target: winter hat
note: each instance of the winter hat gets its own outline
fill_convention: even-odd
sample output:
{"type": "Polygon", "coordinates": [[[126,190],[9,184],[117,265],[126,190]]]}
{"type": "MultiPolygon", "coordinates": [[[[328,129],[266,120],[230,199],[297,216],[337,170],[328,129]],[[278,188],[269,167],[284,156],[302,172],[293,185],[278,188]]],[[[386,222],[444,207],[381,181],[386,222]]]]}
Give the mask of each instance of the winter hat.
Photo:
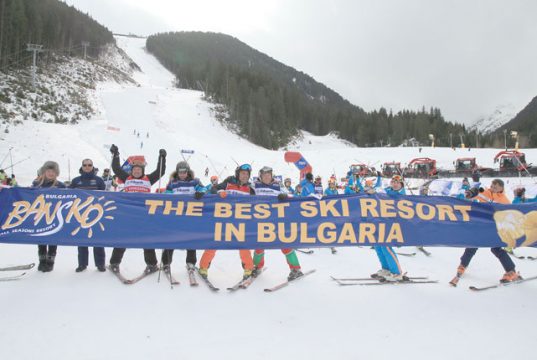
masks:
{"type": "Polygon", "coordinates": [[[311,173],[307,173],[305,176],[305,178],[309,181],[313,181],[313,174],[311,173]]]}
{"type": "Polygon", "coordinates": [[[43,175],[45,172],[45,171],[50,169],[54,171],[57,177],[59,176],[60,172],[58,163],[54,161],[46,161],[40,169],[39,171],[39,175],[43,175]]]}

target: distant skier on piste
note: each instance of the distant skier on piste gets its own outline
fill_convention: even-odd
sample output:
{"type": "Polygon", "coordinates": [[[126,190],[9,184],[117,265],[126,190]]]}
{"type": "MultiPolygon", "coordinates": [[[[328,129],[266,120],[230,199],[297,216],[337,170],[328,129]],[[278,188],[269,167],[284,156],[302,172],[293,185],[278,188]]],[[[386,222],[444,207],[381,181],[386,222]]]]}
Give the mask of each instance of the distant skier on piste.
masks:
{"type": "MultiPolygon", "coordinates": [[[[375,273],[370,277],[382,279],[385,281],[393,282],[406,280],[402,273],[402,270],[397,255],[391,246],[375,246],[374,248],[381,264],[381,269],[375,273]]],[[[391,180],[390,186],[384,189],[387,195],[394,197],[397,196],[406,195],[403,178],[399,175],[394,175],[391,180]]],[[[369,194],[375,194],[375,187],[368,187],[367,192],[369,194]]]]}
{"type": "MultiPolygon", "coordinates": [[[[186,161],[181,161],[176,164],[176,169],[170,176],[170,180],[166,188],[166,193],[181,195],[188,195],[193,197],[198,200],[202,198],[206,191],[206,188],[201,183],[199,179],[194,176],[194,173],[186,161]]],[[[167,249],[162,251],[162,259],[163,271],[169,273],[174,251],[173,249],[167,249]]],[[[188,270],[193,271],[197,261],[196,250],[187,250],[186,265],[188,270]]]]}
{"type": "MultiPolygon", "coordinates": [[[[230,176],[217,186],[217,192],[221,198],[225,198],[229,195],[255,195],[255,192],[249,181],[252,169],[250,164],[243,164],[236,168],[234,176],[230,176]]],[[[200,261],[199,275],[207,279],[208,274],[208,270],[216,253],[216,250],[205,250],[200,261]]],[[[245,279],[251,276],[254,266],[250,250],[243,250],[239,250],[241,260],[244,271],[243,278],[245,279]]]]}
{"type": "MultiPolygon", "coordinates": [[[[287,200],[288,196],[281,188],[279,183],[274,180],[272,168],[265,166],[259,171],[259,180],[254,183],[255,194],[262,196],[277,196],[279,201],[283,201],[287,200]]],[[[290,273],[288,276],[288,280],[293,280],[303,275],[298,258],[294,249],[281,249],[282,253],[285,255],[290,269],[290,273]]],[[[255,249],[253,259],[254,267],[253,276],[256,276],[260,274],[264,265],[264,257],[265,253],[263,249],[255,249]]]]}
{"type": "MultiPolygon", "coordinates": [[[[135,162],[132,165],[131,172],[127,173],[121,168],[119,158],[119,151],[117,146],[113,144],[110,149],[113,156],[112,165],[112,169],[116,176],[124,182],[124,192],[138,192],[147,193],[151,192],[151,186],[158,181],[165,172],[166,168],[166,152],[163,148],[159,150],[159,156],[157,165],[157,169],[148,175],[145,174],[145,163],[135,162]]],[[[154,249],[144,249],[144,259],[147,266],[144,272],[149,273],[155,272],[158,270],[156,253],[154,249]]],[[[110,270],[119,274],[119,267],[126,249],[124,248],[114,248],[110,260],[110,270]]]]}

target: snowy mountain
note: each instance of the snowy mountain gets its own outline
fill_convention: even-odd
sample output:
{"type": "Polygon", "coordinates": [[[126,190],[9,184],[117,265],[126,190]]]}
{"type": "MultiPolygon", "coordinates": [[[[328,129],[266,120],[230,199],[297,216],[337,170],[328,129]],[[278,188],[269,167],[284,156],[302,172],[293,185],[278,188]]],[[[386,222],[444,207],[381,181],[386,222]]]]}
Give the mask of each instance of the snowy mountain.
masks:
{"type": "Polygon", "coordinates": [[[492,132],[499,128],[514,118],[518,111],[513,104],[504,104],[497,107],[490,115],[481,117],[474,123],[468,127],[468,131],[477,131],[483,134],[487,134],[492,132]]]}
{"type": "MultiPolygon", "coordinates": [[[[454,274],[463,250],[455,248],[431,248],[432,255],[400,256],[401,267],[410,274],[439,280],[439,284],[390,286],[338,286],[329,276],[364,277],[379,269],[379,264],[374,251],[366,247],[340,248],[335,256],[327,249],[316,249],[312,255],[299,254],[303,269],[317,269],[315,273],[276,293],[264,293],[263,288],[282,282],[289,270],[281,251],[266,251],[267,271],[247,290],[229,294],[223,289],[216,295],[204,286],[189,288],[184,267],[185,251],[176,251],[171,271],[182,284],[173,288],[156,274],[132,286],[121,285],[110,272],[98,273],[91,264],[87,271],[76,274],[77,247],[60,247],[52,273],[31,272],[21,281],[0,282],[1,337],[0,355],[1,359],[232,359],[428,359],[534,359],[532,349],[536,309],[537,281],[477,294],[469,291],[466,286],[496,283],[504,272],[497,260],[487,249],[480,249],[457,289],[446,285],[454,274]],[[498,339],[507,339],[506,334],[516,336],[516,346],[499,346],[498,339]]],[[[195,150],[188,160],[198,176],[205,182],[204,169],[208,167],[211,175],[229,176],[236,166],[235,161],[252,163],[255,171],[265,165],[272,166],[276,173],[298,179],[298,170],[283,161],[284,150],[272,151],[257,146],[231,133],[215,118],[214,105],[205,101],[201,92],[177,89],[171,85],[175,77],[146,52],[144,39],[117,37],[117,43],[141,70],[128,72],[133,81],[97,80],[95,88],[86,88],[85,96],[92,99],[94,114],[71,125],[25,120],[0,135],[0,158],[4,168],[10,161],[9,148],[14,162],[23,161],[13,169],[21,185],[28,185],[45,160],[57,160],[60,164],[62,181],[75,176],[82,159],[89,157],[101,169],[110,165],[110,143],[118,144],[122,158],[136,154],[145,154],[150,172],[156,165],[158,148],[168,149],[168,169],[163,182],[182,158],[181,149],[195,150]]],[[[321,137],[304,133],[288,150],[299,150],[325,182],[332,173],[342,177],[351,163],[362,162],[378,167],[384,161],[400,160],[404,163],[415,157],[428,156],[437,159],[440,167],[451,167],[456,157],[476,156],[480,165],[492,167],[495,149],[405,148],[357,148],[332,136],[321,137]]],[[[220,287],[232,285],[243,275],[237,251],[219,251],[210,269],[211,280],[220,287]]],[[[4,266],[37,261],[37,246],[1,245],[0,264],[4,266]]],[[[126,276],[135,277],[145,266],[141,250],[127,250],[121,267],[126,276]]],[[[536,273],[534,261],[517,261],[517,270],[528,277],[536,273]]],[[[506,179],[509,196],[516,185],[532,183],[534,179],[506,179]]],[[[519,254],[536,256],[535,248],[516,249],[519,254]]],[[[529,162],[537,158],[537,149],[525,150],[529,162]]],[[[399,253],[414,253],[416,248],[398,248],[399,253]]],[[[118,61],[128,67],[130,60],[118,61]]]]}

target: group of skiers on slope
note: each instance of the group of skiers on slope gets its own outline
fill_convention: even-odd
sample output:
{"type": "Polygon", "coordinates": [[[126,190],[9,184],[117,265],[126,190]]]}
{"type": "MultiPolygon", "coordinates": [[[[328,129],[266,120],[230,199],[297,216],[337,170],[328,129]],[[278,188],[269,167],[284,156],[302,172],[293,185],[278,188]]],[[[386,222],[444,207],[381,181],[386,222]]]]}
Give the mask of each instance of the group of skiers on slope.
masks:
{"type": "MultiPolygon", "coordinates": [[[[307,196],[323,194],[322,185],[318,176],[314,181],[313,174],[308,173],[305,178],[297,187],[302,187],[299,194],[291,186],[291,179],[285,179],[283,188],[274,178],[272,168],[265,166],[259,170],[258,179],[252,184],[250,180],[253,168],[247,163],[237,167],[234,174],[219,184],[217,176],[212,176],[210,185],[204,187],[185,161],[181,161],[176,166],[166,187],[166,193],[188,195],[200,200],[206,193],[218,194],[220,197],[257,195],[277,197],[279,201],[285,201],[290,195],[307,196]]],[[[145,163],[134,161],[128,174],[121,167],[119,161],[119,149],[113,144],[110,149],[113,156],[112,169],[117,177],[124,181],[124,192],[150,192],[152,185],[156,183],[166,171],[166,150],[160,150],[156,169],[151,174],[145,175],[145,163]]],[[[390,281],[403,281],[405,277],[395,252],[390,246],[377,246],[375,249],[381,264],[381,269],[371,276],[390,281]]],[[[503,181],[497,178],[493,181],[490,189],[484,190],[475,185],[472,188],[466,178],[463,182],[464,198],[471,201],[505,203],[510,203],[504,193],[503,181]]],[[[106,181],[97,175],[91,159],[83,159],[80,171],[80,175],[70,183],[69,188],[92,190],[107,190],[106,181]]],[[[31,186],[35,188],[67,188],[59,179],[59,167],[56,162],[48,161],[39,169],[37,178],[31,186]]],[[[244,278],[257,275],[262,271],[264,264],[264,250],[256,249],[252,257],[250,250],[238,250],[244,272],[244,278]]],[[[362,180],[357,177],[350,177],[345,190],[346,194],[361,192],[373,194],[382,187],[381,174],[377,172],[377,180],[375,184],[367,179],[363,185],[362,180]]],[[[505,250],[501,248],[492,248],[493,255],[497,256],[505,270],[505,274],[500,281],[505,282],[517,280],[521,278],[515,269],[515,265],[505,250]]],[[[45,272],[53,270],[57,247],[53,245],[38,245],[39,263],[38,270],[45,272]]],[[[295,249],[282,249],[290,269],[288,278],[292,280],[303,275],[295,249]]],[[[399,174],[391,178],[390,185],[383,190],[389,196],[406,196],[404,179],[399,174]]],[[[144,258],[147,266],[145,272],[150,273],[158,271],[158,262],[155,249],[144,249],[144,258]]],[[[200,260],[199,269],[200,275],[206,277],[212,260],[217,250],[205,250],[200,260]]],[[[110,271],[119,272],[119,267],[126,249],[122,248],[114,248],[110,260],[110,271]]],[[[106,271],[104,248],[96,246],[93,250],[95,265],[100,272],[106,271]]],[[[467,248],[464,253],[457,271],[462,275],[478,248],[467,248]]],[[[84,271],[88,265],[88,247],[78,247],[78,272],[84,271]]],[[[168,271],[173,257],[173,249],[165,249],[162,253],[161,263],[164,271],[168,271]]],[[[537,197],[530,199],[525,198],[524,188],[516,189],[513,203],[530,202],[537,202],[537,197]]],[[[196,250],[187,250],[186,264],[189,269],[193,269],[197,262],[196,250]]],[[[335,180],[331,177],[328,188],[324,193],[328,195],[335,195],[337,191],[335,180]]],[[[111,180],[109,172],[105,175],[111,180]]]]}

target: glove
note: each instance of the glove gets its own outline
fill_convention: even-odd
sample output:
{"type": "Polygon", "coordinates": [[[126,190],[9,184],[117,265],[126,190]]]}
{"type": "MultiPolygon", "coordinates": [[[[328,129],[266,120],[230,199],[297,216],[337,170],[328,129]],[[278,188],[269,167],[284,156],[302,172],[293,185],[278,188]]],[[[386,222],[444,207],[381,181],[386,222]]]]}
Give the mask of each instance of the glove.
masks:
{"type": "Polygon", "coordinates": [[[195,191],[194,198],[197,200],[201,199],[204,195],[206,193],[197,191],[196,193],[195,191]]]}
{"type": "Polygon", "coordinates": [[[218,192],[219,196],[223,199],[225,199],[227,196],[227,192],[225,191],[222,191],[218,192]]]}
{"type": "Polygon", "coordinates": [[[117,146],[114,144],[112,144],[110,148],[110,152],[115,156],[119,155],[119,151],[117,146]]]}
{"type": "Polygon", "coordinates": [[[525,188],[518,188],[514,190],[514,193],[515,197],[523,197],[525,193],[525,188]]]}
{"type": "Polygon", "coordinates": [[[279,193],[277,197],[279,201],[284,201],[288,199],[288,195],[284,193],[279,193]]]}
{"type": "Polygon", "coordinates": [[[465,192],[465,197],[467,198],[471,198],[476,197],[479,193],[479,189],[474,187],[469,189],[465,192]]]}
{"type": "Polygon", "coordinates": [[[164,158],[167,156],[167,153],[165,149],[160,149],[159,151],[159,155],[164,158]]]}

